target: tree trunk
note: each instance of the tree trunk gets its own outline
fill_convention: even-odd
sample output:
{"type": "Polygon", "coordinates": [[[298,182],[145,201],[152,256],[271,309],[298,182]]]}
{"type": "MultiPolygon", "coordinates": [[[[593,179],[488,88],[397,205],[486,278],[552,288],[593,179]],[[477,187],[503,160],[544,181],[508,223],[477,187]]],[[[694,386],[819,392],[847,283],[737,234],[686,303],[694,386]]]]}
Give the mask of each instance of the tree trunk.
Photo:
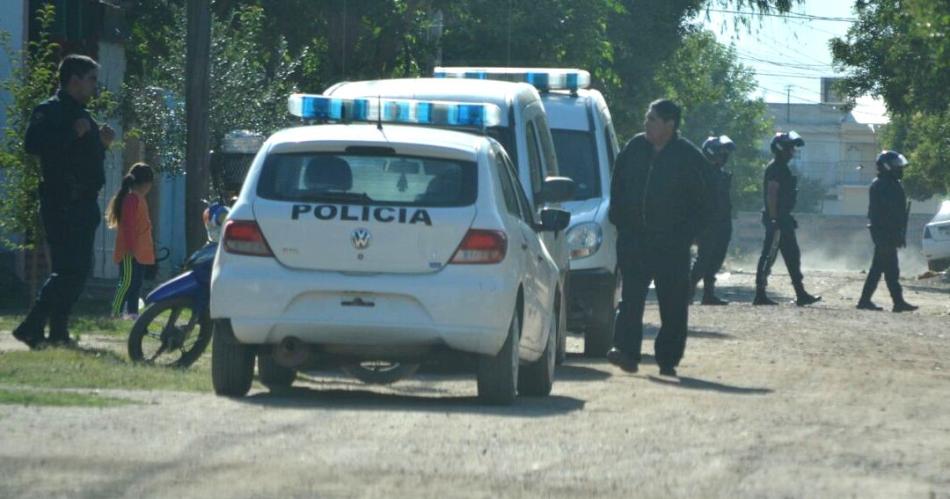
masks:
{"type": "Polygon", "coordinates": [[[210,142],[208,122],[210,91],[210,54],[211,32],[210,0],[187,0],[187,41],[185,86],[187,139],[186,146],[186,221],[186,242],[189,254],[199,248],[205,241],[204,227],[201,218],[201,214],[205,208],[203,200],[207,198],[209,175],[209,156],[210,142]]]}

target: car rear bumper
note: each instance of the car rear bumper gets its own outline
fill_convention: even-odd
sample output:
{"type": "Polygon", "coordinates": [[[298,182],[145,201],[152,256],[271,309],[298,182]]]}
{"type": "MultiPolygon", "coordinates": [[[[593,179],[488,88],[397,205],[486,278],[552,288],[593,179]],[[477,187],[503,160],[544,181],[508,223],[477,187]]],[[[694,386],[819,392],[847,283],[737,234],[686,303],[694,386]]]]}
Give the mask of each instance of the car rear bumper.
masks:
{"type": "Polygon", "coordinates": [[[212,278],[211,317],[230,319],[236,339],[247,344],[276,344],[288,337],[294,337],[307,343],[351,350],[367,349],[442,346],[462,352],[493,355],[499,351],[506,338],[519,284],[503,271],[486,272],[485,266],[449,266],[436,273],[407,275],[385,274],[351,275],[333,272],[289,270],[270,258],[242,257],[239,265],[218,265],[212,278]]]}

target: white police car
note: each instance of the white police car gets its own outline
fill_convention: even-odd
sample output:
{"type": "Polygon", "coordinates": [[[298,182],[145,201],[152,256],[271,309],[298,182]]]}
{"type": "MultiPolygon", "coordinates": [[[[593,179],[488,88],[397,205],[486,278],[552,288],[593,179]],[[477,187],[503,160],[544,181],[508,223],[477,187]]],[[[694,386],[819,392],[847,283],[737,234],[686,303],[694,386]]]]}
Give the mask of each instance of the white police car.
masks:
{"type": "Polygon", "coordinates": [[[444,78],[488,79],[529,83],[538,89],[543,103],[557,156],[559,174],[573,179],[578,187],[573,199],[561,205],[572,214],[571,225],[566,234],[570,257],[570,271],[567,287],[568,306],[567,327],[574,331],[583,331],[585,336],[584,351],[587,356],[603,357],[612,345],[615,310],[619,301],[622,281],[616,259],[617,230],[607,219],[613,166],[619,147],[607,103],[599,91],[587,88],[590,84],[590,73],[581,69],[550,68],[440,67],[435,69],[434,76],[444,78]]]}
{"type": "MultiPolygon", "coordinates": [[[[327,89],[325,95],[344,98],[396,98],[495,104],[501,111],[500,120],[486,127],[484,132],[500,142],[510,157],[529,202],[538,215],[543,208],[560,208],[560,200],[547,197],[545,190],[545,178],[560,176],[556,154],[539,92],[531,84],[499,81],[448,80],[441,78],[414,78],[405,79],[377,80],[339,83],[327,89]]],[[[542,235],[543,242],[559,267],[562,289],[567,289],[566,283],[570,265],[569,251],[565,235],[548,232],[542,235]]],[[[558,349],[558,361],[562,362],[566,355],[566,303],[569,297],[562,296],[558,349]]]]}
{"type": "MultiPolygon", "coordinates": [[[[418,363],[445,356],[477,358],[478,394],[487,403],[510,403],[517,394],[548,395],[553,384],[560,293],[557,266],[541,241],[541,232],[566,229],[570,213],[547,208],[537,221],[503,146],[486,135],[392,123],[485,128],[498,122],[500,110],[492,105],[381,99],[343,99],[297,94],[288,99],[292,114],[313,120],[369,123],[306,126],[279,131],[266,141],[254,161],[224,230],[212,277],[211,312],[214,323],[212,374],[216,393],[240,397],[249,391],[256,357],[261,381],[272,388],[292,383],[298,370],[335,363],[369,381],[390,382],[406,374],[418,363]]],[[[570,179],[549,178],[544,188],[552,198],[570,198],[574,185],[570,179]]]]}

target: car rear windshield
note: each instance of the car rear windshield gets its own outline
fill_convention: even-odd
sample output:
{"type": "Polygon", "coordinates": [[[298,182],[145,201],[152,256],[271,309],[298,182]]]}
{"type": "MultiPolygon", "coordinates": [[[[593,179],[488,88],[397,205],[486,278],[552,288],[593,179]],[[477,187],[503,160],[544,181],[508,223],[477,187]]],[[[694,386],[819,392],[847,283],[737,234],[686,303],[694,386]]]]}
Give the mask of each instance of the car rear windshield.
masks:
{"type": "Polygon", "coordinates": [[[271,154],[265,161],[257,189],[257,196],[271,200],[407,206],[434,206],[447,207],[472,205],[476,198],[476,163],[433,158],[389,155],[365,155],[322,153],[271,154]]]}
{"type": "Polygon", "coordinates": [[[581,131],[558,129],[551,129],[560,174],[574,180],[576,187],[574,199],[581,200],[599,197],[601,194],[599,173],[595,143],[593,134],[586,131],[581,131]]]}

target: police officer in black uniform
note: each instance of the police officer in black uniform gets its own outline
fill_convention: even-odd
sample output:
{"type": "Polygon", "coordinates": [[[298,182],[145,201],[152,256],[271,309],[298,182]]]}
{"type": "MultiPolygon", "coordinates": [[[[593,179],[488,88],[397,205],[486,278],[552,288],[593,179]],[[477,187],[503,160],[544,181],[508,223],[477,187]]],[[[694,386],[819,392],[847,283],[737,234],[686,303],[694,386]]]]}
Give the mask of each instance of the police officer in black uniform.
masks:
{"type": "Polygon", "coordinates": [[[873,260],[865,282],[861,297],[857,305],[858,309],[879,311],[883,309],[870,300],[876,289],[882,273],[893,302],[893,312],[913,311],[919,308],[904,301],[902,288],[899,279],[898,248],[906,247],[906,231],[908,219],[907,199],[901,181],[903,171],[908,162],[902,154],[892,151],[883,151],[877,158],[878,177],[872,182],[869,192],[869,227],[875,250],[873,260]]]}
{"type": "Polygon", "coordinates": [[[709,167],[701,152],[689,141],[679,136],[680,108],[668,99],[651,102],[645,123],[645,133],[635,136],[618,155],[612,180],[609,219],[618,229],[617,255],[624,282],[622,298],[615,323],[614,347],[607,354],[608,361],[628,372],[636,372],[640,361],[645,302],[650,282],[655,282],[662,324],[655,342],[655,356],[661,374],[673,376],[686,346],[688,317],[690,246],[705,224],[706,190],[703,180],[703,170],[709,167]]]}
{"type": "Polygon", "coordinates": [[[761,255],[757,266],[754,305],[777,305],[766,294],[767,278],[780,250],[792,281],[796,295],[796,304],[802,307],[822,300],[820,296],[813,296],[805,291],[801,269],[801,255],[795,232],[798,226],[797,222],[791,214],[797,200],[797,177],[792,174],[789,164],[794,155],[796,147],[804,147],[804,140],[795,131],[777,133],[769,145],[774,158],[766,168],[763,185],[764,207],[762,219],[766,232],[761,255]]]}
{"type": "Polygon", "coordinates": [[[711,164],[706,180],[709,194],[713,198],[714,210],[709,220],[709,225],[698,239],[698,254],[691,273],[691,296],[695,295],[695,288],[701,279],[704,283],[703,297],[701,303],[705,305],[726,305],[730,302],[715,296],[715,288],[716,274],[721,267],[725,259],[732,233],[732,208],[730,191],[732,178],[732,173],[723,169],[730,155],[735,149],[735,144],[727,135],[716,137],[709,137],[703,144],[701,150],[711,164]]]}
{"type": "Polygon", "coordinates": [[[32,113],[25,139],[25,148],[28,153],[39,156],[42,173],[42,181],[39,188],[40,213],[46,236],[52,268],[50,275],[25,319],[14,331],[14,336],[32,348],[40,347],[44,342],[44,327],[49,323],[49,342],[54,345],[70,344],[67,323],[71,309],[79,297],[92,266],[94,236],[101,219],[97,198],[105,180],[103,164],[106,149],[116,135],[107,125],[100,127],[85,108],[86,103],[97,93],[98,64],[90,57],[69,54],[59,65],[59,88],[56,94],[36,107],[32,113]]]}

